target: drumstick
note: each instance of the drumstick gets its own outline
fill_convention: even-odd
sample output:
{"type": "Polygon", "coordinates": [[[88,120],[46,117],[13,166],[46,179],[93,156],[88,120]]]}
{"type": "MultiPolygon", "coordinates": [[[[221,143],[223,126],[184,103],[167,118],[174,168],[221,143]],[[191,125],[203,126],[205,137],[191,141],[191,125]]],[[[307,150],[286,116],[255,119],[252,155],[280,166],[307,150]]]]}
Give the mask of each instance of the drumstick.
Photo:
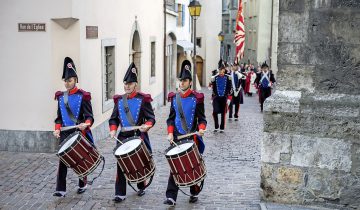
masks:
{"type": "MultiPolygon", "coordinates": [[[[62,127],[61,126],[60,131],[65,131],[70,130],[76,128],[77,128],[81,125],[73,125],[75,126],[70,126],[62,127]]],[[[91,124],[86,124],[88,126],[91,124]]]]}
{"type": "Polygon", "coordinates": [[[114,136],[113,138],[119,142],[121,144],[123,144],[119,139],[114,136]]]}
{"type": "Polygon", "coordinates": [[[177,144],[173,141],[167,138],[170,143],[174,144],[178,147],[179,147],[178,144],[177,144]]]}
{"type": "Polygon", "coordinates": [[[179,140],[193,135],[197,135],[200,133],[198,132],[195,132],[191,133],[178,136],[177,140],[178,139],[179,140]]]}
{"type": "Polygon", "coordinates": [[[131,126],[127,127],[122,127],[120,131],[121,132],[123,132],[130,131],[139,129],[143,126],[131,126]]]}
{"type": "Polygon", "coordinates": [[[60,131],[65,131],[73,129],[78,127],[78,125],[73,125],[75,126],[70,126],[62,127],[61,126],[60,131]]]}

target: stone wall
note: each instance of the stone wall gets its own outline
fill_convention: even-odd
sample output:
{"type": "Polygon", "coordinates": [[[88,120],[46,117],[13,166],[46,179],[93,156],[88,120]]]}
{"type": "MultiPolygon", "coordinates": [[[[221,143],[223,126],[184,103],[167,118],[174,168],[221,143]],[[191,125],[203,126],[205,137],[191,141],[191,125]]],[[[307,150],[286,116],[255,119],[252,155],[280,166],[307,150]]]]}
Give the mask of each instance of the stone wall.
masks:
{"type": "Polygon", "coordinates": [[[331,204],[354,208],[360,207],[360,74],[360,0],[280,0],[279,13],[279,28],[277,90],[265,103],[264,112],[264,126],[265,136],[262,143],[262,170],[261,175],[262,199],[269,201],[288,203],[314,203],[331,204]]]}
{"type": "MultiPolygon", "coordinates": [[[[0,130],[0,151],[21,152],[27,152],[50,153],[54,153],[58,151],[59,147],[58,148],[59,142],[53,135],[53,131],[32,131],[10,130],[0,130]]],[[[108,121],[104,121],[104,122],[92,129],[92,133],[95,140],[95,143],[108,137],[109,128],[108,127],[108,121]]]]}

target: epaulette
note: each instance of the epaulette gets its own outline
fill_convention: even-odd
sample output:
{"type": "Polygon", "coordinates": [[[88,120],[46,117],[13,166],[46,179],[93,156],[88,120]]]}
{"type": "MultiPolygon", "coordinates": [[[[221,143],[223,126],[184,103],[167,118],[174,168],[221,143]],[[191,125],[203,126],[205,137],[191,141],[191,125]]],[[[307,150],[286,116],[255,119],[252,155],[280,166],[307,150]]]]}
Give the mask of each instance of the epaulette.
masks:
{"type": "Polygon", "coordinates": [[[146,94],[141,92],[137,92],[144,97],[143,101],[144,99],[144,102],[148,102],[149,103],[153,101],[153,100],[150,94],[146,94]]]}
{"type": "Polygon", "coordinates": [[[215,80],[216,76],[220,75],[217,73],[217,74],[211,77],[211,81],[213,82],[215,80]]]}
{"type": "Polygon", "coordinates": [[[115,105],[118,101],[119,100],[122,98],[122,95],[114,95],[113,98],[115,105]]]}
{"type": "Polygon", "coordinates": [[[63,93],[62,91],[57,91],[55,94],[54,100],[58,100],[58,97],[64,94],[63,93]]]}
{"type": "Polygon", "coordinates": [[[193,94],[194,94],[197,100],[197,103],[204,103],[204,94],[202,93],[197,92],[193,90],[193,94]]]}
{"type": "Polygon", "coordinates": [[[176,94],[174,92],[170,92],[168,95],[168,102],[171,102],[172,98],[175,97],[176,94]]]}
{"type": "Polygon", "coordinates": [[[81,89],[77,90],[80,91],[83,95],[83,99],[87,101],[90,101],[91,99],[91,93],[83,90],[81,89]]]}

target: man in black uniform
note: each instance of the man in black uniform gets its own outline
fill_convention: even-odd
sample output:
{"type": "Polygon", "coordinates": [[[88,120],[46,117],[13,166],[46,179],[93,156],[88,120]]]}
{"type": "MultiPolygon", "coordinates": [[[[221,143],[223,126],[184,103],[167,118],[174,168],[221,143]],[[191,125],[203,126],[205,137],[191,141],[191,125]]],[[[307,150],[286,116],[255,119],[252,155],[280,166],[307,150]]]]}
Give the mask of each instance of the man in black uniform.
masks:
{"type": "Polygon", "coordinates": [[[263,110],[263,106],[265,99],[271,96],[271,90],[274,83],[276,82],[275,79],[274,75],[270,69],[269,71],[269,66],[264,62],[261,67],[262,72],[258,73],[255,82],[259,88],[259,100],[261,108],[261,113],[263,110]]]}
{"type": "MultiPolygon", "coordinates": [[[[151,103],[152,99],[150,94],[146,94],[136,91],[137,81],[137,69],[134,63],[131,63],[123,80],[125,93],[124,95],[116,95],[113,97],[114,101],[114,109],[109,121],[110,131],[110,137],[114,138],[119,125],[122,127],[141,126],[139,130],[120,132],[117,138],[121,141],[134,136],[140,136],[144,141],[150,153],[152,151],[148,134],[148,130],[155,124],[155,117],[151,103]],[[131,113],[131,118],[127,116],[126,109],[130,115],[131,113]]],[[[119,165],[117,163],[117,173],[115,185],[115,195],[114,202],[122,202],[126,197],[126,179],[119,165]]],[[[138,196],[143,196],[145,193],[145,181],[137,184],[138,190],[138,196]]]]}
{"type": "MultiPolygon", "coordinates": [[[[81,130],[82,134],[94,145],[94,143],[90,128],[94,121],[92,110],[91,99],[90,93],[75,87],[78,80],[74,63],[72,59],[66,56],[64,63],[62,79],[64,79],[66,91],[56,91],[55,98],[58,102],[57,117],[55,120],[55,130],[53,134],[56,138],[60,138],[60,144],[71,134],[77,130],[81,130]],[[61,127],[68,126],[73,126],[78,124],[78,129],[73,129],[66,131],[60,131],[61,127]]],[[[66,186],[67,166],[61,161],[59,161],[59,165],[57,177],[56,191],[54,192],[53,196],[61,197],[65,197],[66,191],[66,186]]],[[[85,176],[84,179],[79,179],[79,187],[77,191],[78,194],[84,193],[87,187],[87,179],[85,176]]]]}
{"type": "Polygon", "coordinates": [[[232,83],[231,78],[229,75],[225,74],[225,67],[224,63],[219,63],[219,74],[211,77],[211,79],[213,92],[212,94],[213,116],[215,124],[215,127],[214,132],[217,132],[219,128],[218,118],[218,114],[221,114],[221,117],[220,132],[223,133],[225,128],[225,118],[228,107],[230,104],[232,97],[232,83]]]}
{"type": "Polygon", "coordinates": [[[239,115],[240,104],[243,104],[243,92],[241,84],[241,80],[247,77],[238,71],[239,67],[237,60],[230,69],[232,70],[229,76],[231,77],[231,82],[233,91],[232,96],[232,100],[229,106],[229,120],[232,120],[233,116],[233,104],[235,107],[235,111],[234,115],[235,121],[238,121],[239,115]]]}
{"type": "MultiPolygon", "coordinates": [[[[202,137],[205,131],[207,123],[205,115],[204,104],[204,93],[199,93],[191,89],[192,76],[190,71],[191,67],[191,63],[186,59],[182,64],[179,77],[180,83],[179,92],[175,94],[172,91],[168,96],[168,101],[171,102],[170,113],[167,120],[168,132],[168,139],[172,142],[178,142],[177,136],[198,131],[199,135],[194,135],[187,138],[193,140],[198,146],[199,151],[202,155],[205,147],[202,137]],[[182,113],[178,107],[180,102],[182,107],[182,113]]],[[[172,175],[170,174],[167,187],[165,204],[172,206],[176,205],[176,201],[179,188],[176,184],[172,175]]],[[[197,185],[192,185],[190,189],[191,196],[188,202],[193,203],[197,202],[200,191],[200,187],[197,185]]]]}

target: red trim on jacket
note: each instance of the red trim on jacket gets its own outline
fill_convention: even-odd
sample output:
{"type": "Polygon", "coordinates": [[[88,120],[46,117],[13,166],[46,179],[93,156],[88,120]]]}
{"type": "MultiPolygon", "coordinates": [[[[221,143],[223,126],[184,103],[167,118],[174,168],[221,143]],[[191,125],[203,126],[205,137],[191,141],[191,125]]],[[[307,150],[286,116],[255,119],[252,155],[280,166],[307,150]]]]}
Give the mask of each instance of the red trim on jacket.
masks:
{"type": "Polygon", "coordinates": [[[85,123],[90,125],[87,127],[91,127],[93,122],[91,121],[93,120],[86,120],[85,123]]]}
{"type": "Polygon", "coordinates": [[[154,124],[150,121],[148,121],[144,123],[146,124],[145,125],[152,127],[153,125],[154,124]]]}
{"type": "Polygon", "coordinates": [[[206,124],[202,123],[201,124],[200,123],[198,127],[199,131],[200,129],[205,130],[206,128],[206,124]]]}
{"type": "Polygon", "coordinates": [[[75,94],[79,89],[78,89],[76,85],[74,88],[69,91],[69,95],[75,94]]]}
{"type": "Polygon", "coordinates": [[[137,91],[135,89],[131,94],[127,96],[128,99],[132,99],[133,98],[137,95],[137,91]]]}
{"type": "Polygon", "coordinates": [[[113,125],[108,126],[110,127],[110,131],[116,131],[118,127],[119,126],[113,125]]]}
{"type": "Polygon", "coordinates": [[[55,130],[61,130],[59,129],[63,126],[60,124],[55,124],[55,130]]]}
{"type": "Polygon", "coordinates": [[[174,132],[174,126],[170,125],[171,126],[168,126],[167,130],[169,134],[174,132]]]}
{"type": "Polygon", "coordinates": [[[181,98],[185,98],[189,96],[192,92],[191,88],[190,88],[184,93],[180,92],[180,94],[181,98]]]}

